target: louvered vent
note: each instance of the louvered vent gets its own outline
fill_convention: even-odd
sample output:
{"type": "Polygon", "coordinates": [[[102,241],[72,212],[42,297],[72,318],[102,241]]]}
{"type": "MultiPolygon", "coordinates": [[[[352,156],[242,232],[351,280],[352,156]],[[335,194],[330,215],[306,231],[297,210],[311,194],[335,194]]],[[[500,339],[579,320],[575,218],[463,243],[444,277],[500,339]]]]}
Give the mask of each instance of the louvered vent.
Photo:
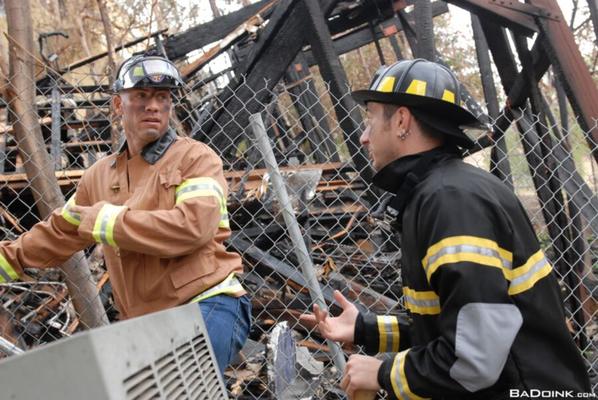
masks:
{"type": "Polygon", "coordinates": [[[209,400],[226,399],[222,392],[215,365],[210,355],[205,337],[201,334],[158,359],[150,366],[144,368],[126,378],[123,382],[127,395],[126,400],[146,400],[153,399],[176,400],[209,400]]]}
{"type": "Polygon", "coordinates": [[[123,382],[126,391],[127,399],[134,400],[140,400],[159,399],[160,395],[158,387],[152,370],[150,366],[144,368],[126,378],[123,382]]]}
{"type": "Polygon", "coordinates": [[[38,399],[42,388],[44,400],[82,399],[89,400],[227,400],[226,388],[217,368],[201,313],[196,302],[82,332],[32,351],[0,361],[0,399],[38,399]],[[36,371],[35,383],[22,371],[36,371]]]}

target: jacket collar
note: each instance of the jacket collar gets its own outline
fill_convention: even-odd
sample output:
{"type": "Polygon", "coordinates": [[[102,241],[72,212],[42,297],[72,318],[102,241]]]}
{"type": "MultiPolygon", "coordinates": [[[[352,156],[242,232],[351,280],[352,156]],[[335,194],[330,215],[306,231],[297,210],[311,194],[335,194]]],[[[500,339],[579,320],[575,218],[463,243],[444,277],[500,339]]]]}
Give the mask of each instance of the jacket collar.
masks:
{"type": "MultiPolygon", "coordinates": [[[[157,140],[144,146],[141,151],[141,155],[146,162],[152,165],[156,163],[165,153],[168,149],[176,140],[177,136],[174,130],[169,128],[167,132],[163,136],[157,140]]],[[[119,147],[117,154],[122,154],[127,148],[127,143],[125,138],[119,147]]]]}
{"type": "Polygon", "coordinates": [[[393,193],[397,193],[408,174],[417,168],[418,162],[427,156],[431,157],[440,156],[444,153],[449,157],[452,156],[460,156],[460,153],[458,149],[450,147],[441,146],[428,151],[402,157],[393,161],[384,167],[374,175],[373,180],[374,185],[386,191],[393,193]]]}

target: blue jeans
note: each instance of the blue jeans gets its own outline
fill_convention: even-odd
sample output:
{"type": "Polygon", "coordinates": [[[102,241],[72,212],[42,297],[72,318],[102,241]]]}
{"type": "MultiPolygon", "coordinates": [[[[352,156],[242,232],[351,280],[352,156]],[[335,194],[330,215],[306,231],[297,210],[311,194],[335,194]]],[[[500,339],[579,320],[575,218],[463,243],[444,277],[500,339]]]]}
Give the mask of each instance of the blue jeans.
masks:
{"type": "Polygon", "coordinates": [[[218,295],[213,297],[203,300],[198,303],[202,313],[203,318],[219,368],[221,375],[233,359],[243,346],[248,336],[251,322],[251,303],[247,295],[237,298],[226,295],[218,295]]]}

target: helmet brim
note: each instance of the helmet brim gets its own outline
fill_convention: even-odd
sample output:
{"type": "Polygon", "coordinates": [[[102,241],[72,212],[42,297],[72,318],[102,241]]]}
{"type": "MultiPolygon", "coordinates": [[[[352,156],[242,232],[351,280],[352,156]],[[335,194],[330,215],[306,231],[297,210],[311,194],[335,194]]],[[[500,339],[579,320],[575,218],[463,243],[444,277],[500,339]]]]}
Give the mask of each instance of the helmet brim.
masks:
{"type": "Polygon", "coordinates": [[[403,93],[386,93],[369,90],[359,90],[352,92],[352,96],[360,105],[365,105],[369,102],[375,102],[409,107],[416,118],[423,123],[434,130],[452,137],[455,143],[464,148],[469,149],[474,146],[474,141],[464,133],[462,126],[477,126],[482,123],[469,111],[453,103],[446,101],[422,96],[403,93]]]}
{"type": "Polygon", "coordinates": [[[352,97],[360,104],[365,106],[367,102],[376,102],[388,104],[392,104],[398,106],[417,107],[431,114],[437,115],[441,118],[452,121],[460,125],[470,125],[480,122],[472,113],[461,107],[453,103],[446,101],[423,96],[404,93],[387,93],[370,90],[359,90],[351,93],[352,97]]]}

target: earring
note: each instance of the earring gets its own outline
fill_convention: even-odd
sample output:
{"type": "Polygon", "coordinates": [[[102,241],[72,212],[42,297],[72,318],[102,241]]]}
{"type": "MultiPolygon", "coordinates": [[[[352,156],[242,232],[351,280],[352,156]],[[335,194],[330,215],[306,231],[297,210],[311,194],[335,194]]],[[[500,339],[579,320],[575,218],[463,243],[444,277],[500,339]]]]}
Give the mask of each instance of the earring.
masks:
{"type": "Polygon", "coordinates": [[[409,134],[410,133],[409,131],[401,130],[400,135],[399,133],[399,137],[401,140],[405,140],[409,134]]]}

